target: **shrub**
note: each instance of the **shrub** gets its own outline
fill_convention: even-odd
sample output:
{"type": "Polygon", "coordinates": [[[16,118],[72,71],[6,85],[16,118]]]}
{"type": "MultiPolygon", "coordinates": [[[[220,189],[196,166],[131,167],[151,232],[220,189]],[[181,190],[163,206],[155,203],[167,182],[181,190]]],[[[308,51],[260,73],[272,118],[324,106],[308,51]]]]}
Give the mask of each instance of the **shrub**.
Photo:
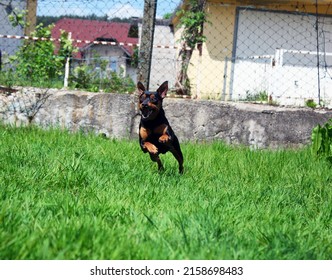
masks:
{"type": "Polygon", "coordinates": [[[329,161],[332,162],[332,119],[331,119],[323,126],[317,125],[313,130],[311,135],[312,143],[311,149],[312,153],[315,157],[321,157],[325,158],[329,161]]]}
{"type": "MultiPolygon", "coordinates": [[[[11,59],[15,66],[16,72],[18,75],[24,78],[25,77],[34,82],[35,82],[41,79],[53,79],[62,75],[64,64],[64,59],[54,55],[55,47],[52,41],[45,40],[45,41],[38,40],[36,41],[27,41],[21,46],[19,50],[11,59]]],[[[31,33],[31,36],[38,37],[51,38],[51,30],[54,26],[43,27],[42,25],[38,25],[35,31],[31,33]]]]}
{"type": "Polygon", "coordinates": [[[315,103],[313,99],[309,99],[305,101],[306,106],[310,108],[315,109],[317,106],[317,104],[315,103]]]}
{"type": "Polygon", "coordinates": [[[70,77],[70,86],[74,88],[88,90],[88,91],[97,92],[100,90],[107,92],[118,93],[131,93],[135,91],[135,85],[130,77],[123,77],[122,73],[121,71],[119,75],[115,72],[101,71],[105,73],[101,73],[96,71],[93,65],[88,65],[84,64],[75,68],[70,77]]]}
{"type": "Polygon", "coordinates": [[[261,102],[262,101],[268,101],[268,93],[264,90],[265,91],[254,92],[246,91],[246,98],[243,100],[252,102],[257,101],[261,102]]]}
{"type": "Polygon", "coordinates": [[[63,31],[61,33],[61,40],[60,47],[58,51],[58,55],[55,54],[55,45],[51,40],[51,32],[53,25],[45,27],[41,24],[36,27],[36,29],[29,35],[32,37],[45,38],[48,40],[42,40],[26,41],[19,49],[14,56],[10,56],[10,60],[14,67],[8,70],[6,74],[2,75],[4,79],[13,71],[13,78],[18,86],[19,85],[49,86],[61,80],[64,73],[64,67],[66,58],[71,56],[76,50],[72,45],[72,41],[68,39],[68,33],[63,31]]]}

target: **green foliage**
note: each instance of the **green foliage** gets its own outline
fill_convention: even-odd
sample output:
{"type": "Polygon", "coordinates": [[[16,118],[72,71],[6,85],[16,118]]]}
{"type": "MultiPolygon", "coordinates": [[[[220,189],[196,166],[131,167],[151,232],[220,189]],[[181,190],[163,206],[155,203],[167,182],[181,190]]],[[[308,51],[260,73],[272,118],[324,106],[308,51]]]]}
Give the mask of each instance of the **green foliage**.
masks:
{"type": "MultiPolygon", "coordinates": [[[[65,32],[61,32],[61,43],[59,51],[59,55],[55,55],[55,46],[53,42],[49,40],[26,41],[15,55],[10,58],[15,67],[16,74],[23,79],[27,79],[33,83],[37,83],[42,80],[52,80],[59,79],[63,74],[65,61],[67,56],[70,56],[75,49],[72,45],[72,43],[68,38],[68,34],[65,32]]],[[[50,39],[53,26],[43,27],[43,25],[38,25],[35,30],[31,34],[30,36],[50,39]]]]}
{"type": "Polygon", "coordinates": [[[16,84],[16,80],[18,80],[15,78],[15,74],[13,70],[14,69],[10,69],[6,71],[0,71],[0,84],[10,88],[16,84]]]}
{"type": "Polygon", "coordinates": [[[174,13],[166,13],[163,15],[163,19],[167,19],[166,20],[171,18],[173,14],[174,13]]]}
{"type": "Polygon", "coordinates": [[[104,79],[104,84],[105,90],[106,92],[121,93],[132,93],[134,92],[136,88],[135,84],[130,77],[124,77],[120,72],[119,76],[116,72],[112,72],[110,73],[111,77],[108,81],[108,79],[105,81],[104,79]]]}
{"type": "Polygon", "coordinates": [[[70,82],[72,87],[82,89],[89,89],[89,88],[92,83],[93,76],[89,73],[90,71],[90,69],[88,65],[86,64],[82,64],[82,65],[75,67],[73,71],[70,76],[70,82]]]}
{"type": "MultiPolygon", "coordinates": [[[[64,63],[64,60],[54,55],[55,47],[53,42],[47,40],[45,41],[29,41],[25,42],[16,54],[16,55],[11,58],[16,65],[16,73],[21,76],[29,78],[33,81],[37,81],[40,79],[55,78],[62,74],[62,67],[64,63]]],[[[51,38],[51,32],[52,26],[44,28],[42,25],[37,26],[35,31],[31,33],[31,36],[38,37],[51,38]]]]}
{"type": "Polygon", "coordinates": [[[162,155],[166,171],[160,174],[147,154],[142,153],[136,141],[109,140],[89,134],[62,132],[56,129],[41,130],[32,126],[25,128],[4,127],[0,125],[0,259],[209,259],[225,259],[330,260],[332,253],[331,217],[332,209],[332,180],[330,166],[323,161],[313,161],[310,149],[269,151],[251,150],[247,148],[227,146],[219,142],[205,144],[181,143],[185,159],[185,174],[179,175],[177,171],[177,163],[171,154],[162,155]]]}
{"type": "Polygon", "coordinates": [[[131,24],[130,28],[128,32],[128,37],[135,38],[139,38],[139,28],[137,24],[131,24]]]}
{"type": "Polygon", "coordinates": [[[31,86],[45,88],[62,88],[63,86],[63,80],[58,78],[52,79],[42,79],[34,81],[29,78],[30,77],[24,77],[15,72],[13,69],[9,69],[5,71],[0,71],[0,83],[1,85],[5,85],[6,87],[19,86],[31,86]]]}
{"type": "Polygon", "coordinates": [[[332,119],[331,119],[323,126],[317,125],[312,131],[311,139],[312,139],[311,151],[314,156],[322,158],[326,158],[328,161],[332,162],[332,119]]]}
{"type": "Polygon", "coordinates": [[[103,16],[98,16],[94,14],[86,15],[86,16],[70,14],[66,14],[66,15],[53,16],[45,15],[41,16],[37,15],[37,24],[43,23],[44,27],[54,23],[63,18],[70,18],[88,20],[108,21],[119,22],[123,22],[132,23],[132,19],[130,18],[119,18],[117,17],[113,18],[109,18],[106,14],[103,16]]]}
{"type": "Polygon", "coordinates": [[[315,103],[313,99],[309,99],[305,101],[306,106],[310,108],[315,109],[317,106],[317,104],[315,103]]]}
{"type": "Polygon", "coordinates": [[[268,101],[268,93],[264,90],[265,91],[253,92],[247,91],[246,94],[246,98],[243,100],[248,101],[260,101],[258,102],[264,101],[268,101]]]}
{"type": "MultiPolygon", "coordinates": [[[[60,35],[60,47],[58,52],[58,56],[63,60],[69,57],[69,58],[72,57],[73,53],[76,53],[78,50],[78,48],[74,46],[72,41],[71,41],[69,37],[69,33],[63,30],[60,30],[61,34],[60,35]]],[[[65,62],[66,61],[63,61],[63,65],[65,62]]]]}
{"type": "Polygon", "coordinates": [[[205,0],[190,0],[187,6],[183,9],[177,12],[177,14],[180,18],[180,23],[184,30],[182,34],[181,39],[186,42],[187,47],[195,48],[196,44],[204,42],[206,38],[203,34],[203,25],[207,20],[206,13],[204,9],[205,5],[205,0]]]}
{"type": "Polygon", "coordinates": [[[131,93],[135,91],[135,85],[130,77],[124,77],[121,71],[119,75],[115,72],[111,71],[106,71],[106,64],[101,62],[99,71],[95,70],[95,65],[90,65],[84,64],[76,67],[70,76],[70,87],[78,89],[82,89],[94,92],[97,92],[101,90],[105,92],[120,93],[131,93]]]}
{"type": "MultiPolygon", "coordinates": [[[[4,80],[6,84],[10,84],[15,80],[15,85],[27,85],[42,86],[57,83],[63,74],[64,66],[67,57],[71,57],[72,53],[76,51],[68,37],[68,32],[61,31],[60,39],[61,39],[60,47],[58,51],[58,55],[55,55],[55,45],[51,40],[51,32],[54,25],[43,26],[43,24],[39,24],[30,35],[31,37],[46,38],[46,40],[33,40],[25,41],[16,54],[10,57],[10,61],[14,67],[0,74],[0,80],[4,80]],[[9,75],[12,76],[11,80],[8,79],[9,75]]],[[[26,20],[27,11],[18,12],[15,9],[8,17],[12,25],[15,26],[19,25],[26,28],[29,24],[26,20]]]]}
{"type": "Polygon", "coordinates": [[[133,54],[131,58],[130,63],[132,67],[136,67],[136,68],[138,67],[139,57],[139,49],[138,47],[134,47],[134,49],[133,54]]]}
{"type": "Polygon", "coordinates": [[[27,10],[23,10],[21,11],[17,9],[16,9],[12,11],[12,12],[8,17],[9,21],[13,27],[20,26],[23,28],[29,25],[25,20],[27,14],[27,10]]]}

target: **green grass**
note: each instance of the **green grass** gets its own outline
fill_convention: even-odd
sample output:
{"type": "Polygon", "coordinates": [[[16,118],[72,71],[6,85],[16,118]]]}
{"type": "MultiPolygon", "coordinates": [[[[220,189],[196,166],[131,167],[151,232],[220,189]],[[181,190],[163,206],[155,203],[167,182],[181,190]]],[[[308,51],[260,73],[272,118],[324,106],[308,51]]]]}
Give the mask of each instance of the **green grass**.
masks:
{"type": "Polygon", "coordinates": [[[159,174],[155,163],[151,162],[148,155],[141,152],[137,141],[109,140],[90,135],[72,134],[54,129],[46,131],[35,128],[13,128],[0,126],[0,259],[312,259],[331,259],[332,255],[332,178],[331,167],[327,162],[313,160],[309,149],[274,151],[252,151],[247,148],[231,147],[218,142],[207,144],[181,143],[185,159],[185,174],[179,175],[176,161],[170,153],[162,156],[166,170],[159,174]]]}

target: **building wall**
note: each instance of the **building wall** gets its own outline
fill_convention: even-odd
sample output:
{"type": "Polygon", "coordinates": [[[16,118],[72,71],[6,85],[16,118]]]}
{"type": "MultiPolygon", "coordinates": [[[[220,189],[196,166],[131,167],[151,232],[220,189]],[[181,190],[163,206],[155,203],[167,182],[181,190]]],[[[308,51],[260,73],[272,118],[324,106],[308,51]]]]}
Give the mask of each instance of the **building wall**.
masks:
{"type": "Polygon", "coordinates": [[[103,45],[93,45],[86,49],[84,53],[85,53],[85,59],[87,63],[93,63],[97,57],[99,59],[108,61],[107,70],[115,70],[111,68],[111,61],[116,59],[116,73],[124,75],[122,76],[127,76],[131,77],[133,81],[136,81],[136,68],[130,66],[127,60],[128,58],[122,48],[117,46],[103,45]]]}
{"type": "MultiPolygon", "coordinates": [[[[209,98],[226,100],[230,100],[231,74],[232,64],[230,60],[233,52],[233,44],[236,28],[236,11],[237,7],[246,7],[276,11],[282,11],[302,13],[316,13],[316,8],[313,1],[237,1],[231,0],[225,1],[211,0],[207,0],[206,8],[208,21],[204,26],[204,35],[208,38],[203,45],[203,52],[201,58],[197,50],[194,51],[188,72],[191,84],[192,95],[201,98],[209,98]]],[[[328,1],[319,1],[318,12],[323,15],[331,15],[332,11],[328,1]]],[[[181,29],[176,26],[178,21],[176,19],[172,22],[175,23],[175,38],[180,38],[181,29]]]]}
{"type": "MultiPolygon", "coordinates": [[[[171,48],[164,48],[164,46],[172,46],[176,43],[176,38],[174,38],[174,34],[171,29],[169,25],[156,24],[154,32],[154,39],[153,43],[154,47],[152,52],[151,67],[150,76],[150,80],[149,89],[153,90],[157,89],[164,81],[168,81],[170,89],[174,87],[176,79],[176,57],[177,53],[175,49],[171,48]]],[[[139,38],[141,38],[142,26],[139,22],[139,38]]]]}
{"type": "Polygon", "coordinates": [[[192,95],[196,96],[199,98],[208,98],[221,99],[224,93],[223,90],[223,86],[230,72],[231,68],[227,66],[225,62],[232,57],[233,40],[234,34],[235,7],[218,5],[208,3],[206,8],[207,10],[207,22],[204,26],[204,34],[206,37],[206,41],[203,45],[202,57],[197,50],[194,51],[188,73],[189,74],[192,87],[192,95]]]}
{"type": "Polygon", "coordinates": [[[175,79],[176,55],[176,51],[173,49],[160,47],[163,46],[174,46],[174,35],[168,25],[156,25],[155,29],[154,38],[154,45],[159,47],[153,48],[152,57],[150,79],[150,87],[152,90],[158,88],[166,79],[169,83],[169,87],[172,88],[175,83],[175,79]]]}
{"type": "Polygon", "coordinates": [[[332,57],[332,46],[329,38],[332,33],[332,17],[324,17],[320,18],[319,34],[324,35],[316,37],[316,16],[307,14],[305,16],[292,13],[259,10],[241,9],[239,12],[237,32],[235,59],[232,74],[232,100],[245,100],[249,96],[260,94],[268,95],[270,100],[281,105],[289,105],[304,106],[307,100],[311,100],[318,104],[321,100],[327,108],[332,106],[332,81],[330,77],[332,57]],[[320,94],[320,101],[318,96],[317,69],[317,38],[320,52],[320,94]]]}

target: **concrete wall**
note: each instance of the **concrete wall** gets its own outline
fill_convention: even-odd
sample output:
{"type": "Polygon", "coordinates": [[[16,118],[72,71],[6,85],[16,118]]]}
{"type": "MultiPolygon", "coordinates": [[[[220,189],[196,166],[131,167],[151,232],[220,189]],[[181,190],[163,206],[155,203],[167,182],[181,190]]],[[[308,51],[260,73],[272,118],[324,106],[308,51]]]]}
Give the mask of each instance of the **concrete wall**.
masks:
{"type": "MultiPolygon", "coordinates": [[[[257,104],[229,103],[214,101],[206,101],[165,98],[164,103],[164,108],[170,123],[181,141],[204,141],[221,140],[231,144],[242,144],[259,148],[299,147],[310,143],[311,131],[318,123],[323,124],[332,116],[332,111],[294,108],[276,107],[257,104]]],[[[44,90],[28,88],[17,92],[9,94],[0,93],[0,117],[4,122],[18,125],[32,123],[42,127],[53,126],[68,128],[73,131],[91,131],[111,137],[120,138],[137,138],[139,118],[137,107],[137,95],[93,93],[72,91],[44,90]]]]}

